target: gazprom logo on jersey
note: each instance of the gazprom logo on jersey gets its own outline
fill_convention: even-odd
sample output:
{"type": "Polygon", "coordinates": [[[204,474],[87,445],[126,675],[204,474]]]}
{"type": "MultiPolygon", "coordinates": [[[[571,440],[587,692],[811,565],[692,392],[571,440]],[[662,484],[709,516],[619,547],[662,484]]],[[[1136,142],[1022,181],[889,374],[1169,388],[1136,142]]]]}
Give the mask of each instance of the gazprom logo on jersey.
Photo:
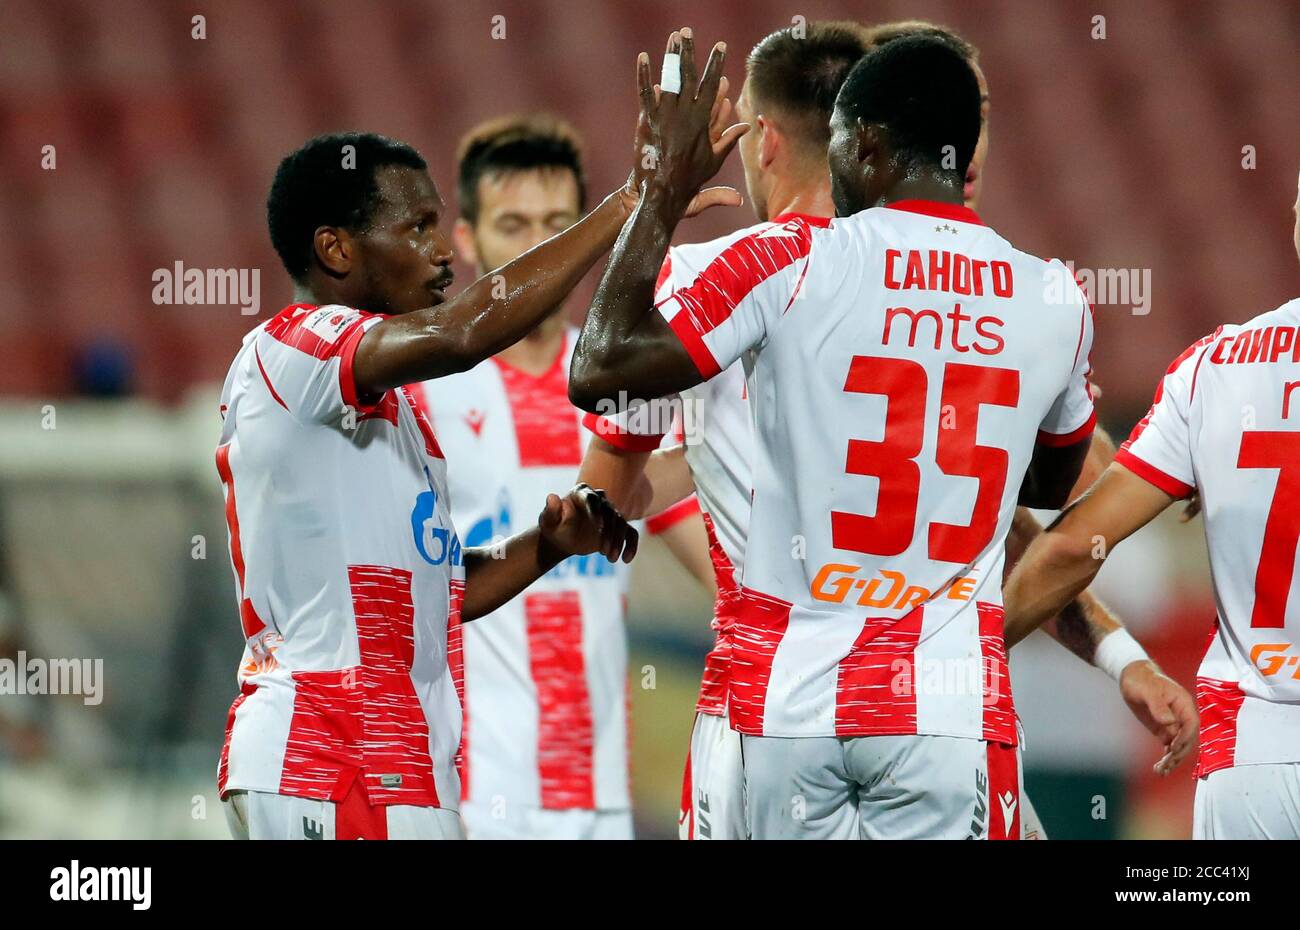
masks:
{"type": "MultiPolygon", "coordinates": [[[[509,492],[503,488],[499,493],[495,509],[496,513],[483,518],[472,525],[465,536],[464,545],[470,548],[498,545],[512,534],[512,507],[509,492]]],[[[544,577],[552,580],[579,577],[596,577],[611,576],[616,573],[616,566],[610,563],[599,553],[569,557],[551,569],[544,577]]],[[[499,550],[504,556],[504,549],[494,550],[494,556],[499,550]]]]}
{"type": "Polygon", "coordinates": [[[462,546],[453,529],[442,526],[436,512],[437,494],[431,489],[419,494],[411,514],[412,530],[417,551],[425,561],[433,565],[439,565],[449,561],[454,567],[463,564],[462,546]]]}

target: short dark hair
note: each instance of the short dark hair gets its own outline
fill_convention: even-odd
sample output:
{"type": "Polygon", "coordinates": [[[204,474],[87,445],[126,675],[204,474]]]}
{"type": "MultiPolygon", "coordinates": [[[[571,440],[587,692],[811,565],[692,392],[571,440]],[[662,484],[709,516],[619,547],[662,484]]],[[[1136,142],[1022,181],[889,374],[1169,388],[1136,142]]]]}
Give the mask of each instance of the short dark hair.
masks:
{"type": "Polygon", "coordinates": [[[477,223],[480,207],[477,185],[482,177],[551,168],[571,171],[577,184],[579,209],[585,209],[586,191],[581,139],[569,123],[551,114],[541,113],[501,117],[482,123],[472,129],[462,138],[457,150],[459,207],[462,215],[470,224],[477,223]]]}
{"type": "Polygon", "coordinates": [[[869,48],[874,49],[886,43],[902,38],[917,36],[927,36],[936,38],[949,44],[969,62],[978,61],[979,51],[974,45],[951,29],[924,20],[905,20],[876,25],[869,28],[869,48]]]}
{"type": "Polygon", "coordinates": [[[367,228],[380,201],[375,173],[384,166],[398,166],[424,170],[427,166],[422,156],[408,144],[371,133],[343,132],[314,137],[280,162],[267,198],[267,218],[272,243],[290,277],[300,281],[311,266],[314,231],[323,225],[361,231],[367,228]]]}
{"type": "Polygon", "coordinates": [[[830,140],[829,123],[837,95],[851,69],[870,49],[868,28],[859,23],[847,21],[827,21],[789,27],[772,33],[760,41],[748,55],[746,72],[752,98],[799,122],[797,138],[806,142],[809,150],[824,151],[830,140]]]}
{"type": "Polygon", "coordinates": [[[933,36],[913,36],[889,41],[868,54],[849,74],[835,105],[850,119],[884,126],[897,157],[907,163],[924,164],[958,176],[964,175],[977,145],[981,127],[981,102],[977,78],[968,60],[948,42],[933,36]],[[945,165],[945,149],[952,146],[952,166],[945,165]]]}

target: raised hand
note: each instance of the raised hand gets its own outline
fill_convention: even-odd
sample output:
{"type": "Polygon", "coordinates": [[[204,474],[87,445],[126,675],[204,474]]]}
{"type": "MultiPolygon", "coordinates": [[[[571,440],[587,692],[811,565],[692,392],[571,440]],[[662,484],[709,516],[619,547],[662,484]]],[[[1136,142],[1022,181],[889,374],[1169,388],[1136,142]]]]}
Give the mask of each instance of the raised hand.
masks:
{"type": "Polygon", "coordinates": [[[630,562],[638,549],[639,534],[626,521],[606,498],[604,492],[580,483],[564,497],[551,493],[538,519],[539,530],[545,542],[566,555],[582,555],[600,551],[610,562],[618,562],[621,555],[623,562],[630,562]]]}
{"type": "Polygon", "coordinates": [[[714,176],[749,125],[743,123],[727,124],[733,112],[727,93],[729,83],[722,73],[726,47],[721,41],[713,47],[702,75],[697,77],[692,30],[685,28],[670,35],[667,52],[680,57],[680,88],[674,93],[652,83],[649,56],[641,52],[637,62],[638,89],[641,103],[637,135],[636,167],[631,180],[640,192],[651,188],[677,216],[690,216],[716,204],[739,205],[740,193],[729,187],[700,188],[714,176]]]}

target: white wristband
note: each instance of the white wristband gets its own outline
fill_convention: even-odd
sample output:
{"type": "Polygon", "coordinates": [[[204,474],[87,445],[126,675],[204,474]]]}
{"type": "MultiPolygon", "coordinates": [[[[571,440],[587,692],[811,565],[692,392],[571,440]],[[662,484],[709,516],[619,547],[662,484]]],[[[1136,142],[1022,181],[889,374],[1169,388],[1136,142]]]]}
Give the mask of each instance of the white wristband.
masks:
{"type": "Polygon", "coordinates": [[[681,89],[680,55],[676,53],[665,53],[662,66],[660,84],[661,92],[670,93],[679,93],[681,89]]]}
{"type": "Polygon", "coordinates": [[[1126,629],[1119,628],[1106,635],[1097,646],[1094,657],[1093,664],[1105,672],[1113,679],[1118,681],[1124,669],[1133,662],[1148,660],[1149,656],[1143,648],[1126,629]]]}

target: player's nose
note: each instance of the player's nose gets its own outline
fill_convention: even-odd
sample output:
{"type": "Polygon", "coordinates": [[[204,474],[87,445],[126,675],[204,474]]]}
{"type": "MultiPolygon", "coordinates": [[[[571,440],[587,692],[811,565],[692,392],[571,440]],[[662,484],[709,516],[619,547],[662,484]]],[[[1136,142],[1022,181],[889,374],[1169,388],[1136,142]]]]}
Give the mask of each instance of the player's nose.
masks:
{"type": "Polygon", "coordinates": [[[434,265],[443,266],[448,266],[452,263],[454,256],[453,246],[450,237],[439,231],[434,241],[434,245],[431,255],[431,261],[434,265]]]}

